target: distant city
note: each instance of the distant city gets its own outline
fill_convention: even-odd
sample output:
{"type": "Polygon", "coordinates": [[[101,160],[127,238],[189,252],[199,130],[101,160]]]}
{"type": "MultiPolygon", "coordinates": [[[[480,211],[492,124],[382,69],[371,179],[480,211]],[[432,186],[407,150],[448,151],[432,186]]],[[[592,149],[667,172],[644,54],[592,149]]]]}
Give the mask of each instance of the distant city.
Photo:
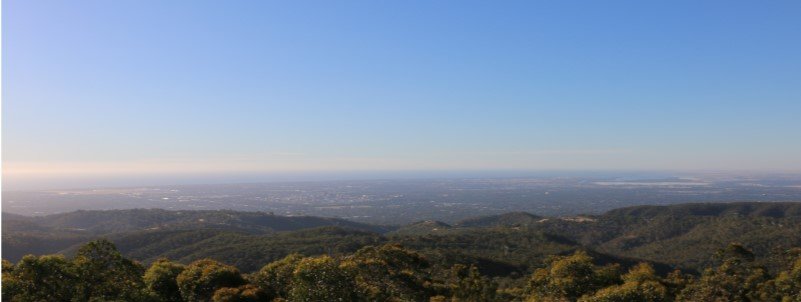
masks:
{"type": "Polygon", "coordinates": [[[470,217],[520,211],[541,215],[564,216],[583,214],[599,214],[611,209],[636,205],[662,205],[691,202],[776,201],[801,201],[801,175],[744,176],[740,175],[707,174],[700,175],[651,178],[635,177],[582,177],[572,176],[516,178],[408,179],[296,182],[159,186],[122,188],[21,191],[3,192],[3,211],[25,215],[42,215],[79,210],[127,209],[134,208],[159,208],[171,210],[214,210],[223,209],[271,212],[277,215],[305,215],[343,218],[355,221],[382,224],[405,224],[423,220],[436,220],[451,222],[470,217]]]}

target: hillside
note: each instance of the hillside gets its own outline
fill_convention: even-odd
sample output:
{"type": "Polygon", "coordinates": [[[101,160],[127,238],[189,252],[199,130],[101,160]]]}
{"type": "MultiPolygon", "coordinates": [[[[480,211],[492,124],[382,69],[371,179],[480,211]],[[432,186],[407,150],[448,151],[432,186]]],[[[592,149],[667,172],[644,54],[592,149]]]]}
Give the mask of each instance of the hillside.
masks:
{"type": "MultiPolygon", "coordinates": [[[[105,237],[116,244],[121,253],[134,259],[148,263],[164,257],[185,263],[207,258],[216,259],[233,265],[246,272],[251,272],[259,269],[263,263],[275,261],[291,253],[300,253],[306,255],[337,254],[351,253],[366,245],[376,245],[386,241],[381,235],[368,231],[344,228],[336,226],[321,227],[267,234],[251,234],[214,229],[190,230],[155,230],[115,234],[105,237]]],[[[81,245],[77,244],[59,252],[68,255],[73,255],[81,245]]]]}
{"type": "Polygon", "coordinates": [[[13,223],[15,228],[25,225],[27,231],[33,228],[64,231],[79,231],[94,234],[104,234],[151,229],[182,229],[215,228],[237,230],[254,233],[264,233],[278,231],[286,231],[325,226],[338,226],[380,232],[386,232],[387,228],[379,226],[359,223],[341,219],[306,216],[283,216],[262,212],[248,212],[221,210],[217,211],[171,211],[159,209],[132,209],[130,210],[81,211],[41,216],[29,217],[11,214],[3,213],[3,224],[8,219],[13,223]]]}
{"type": "MultiPolygon", "coordinates": [[[[16,264],[3,260],[2,293],[6,301],[160,301],[169,302],[306,301],[473,301],[477,302],[538,301],[600,302],[607,301],[663,301],[667,302],[726,301],[797,301],[801,294],[801,248],[789,250],[785,259],[773,259],[783,268],[771,274],[757,264],[755,255],[743,245],[732,244],[719,248],[716,254],[717,264],[706,268],[701,276],[697,278],[677,270],[664,274],[646,261],[635,264],[624,263],[597,253],[580,250],[566,254],[549,256],[534,271],[503,279],[480,270],[480,265],[467,259],[451,265],[444,265],[428,255],[396,244],[372,244],[344,254],[309,256],[294,254],[259,265],[260,269],[245,275],[235,267],[213,259],[199,259],[186,264],[162,258],[146,266],[125,257],[112,242],[100,239],[80,246],[74,255],[67,257],[62,255],[26,256],[16,264]]],[[[334,226],[322,232],[343,233],[334,226]]]]}
{"type": "Polygon", "coordinates": [[[514,227],[527,226],[535,224],[542,220],[543,217],[524,212],[513,212],[504,214],[472,218],[463,220],[457,223],[458,226],[463,227],[514,227]]]}
{"type": "Polygon", "coordinates": [[[641,206],[617,209],[598,216],[564,217],[545,217],[519,212],[468,219],[452,225],[436,221],[424,221],[398,228],[370,225],[332,218],[279,216],[261,212],[140,210],[82,211],[39,217],[3,214],[3,258],[16,262],[25,254],[73,253],[81,243],[97,238],[107,238],[116,243],[124,255],[148,263],[163,255],[185,263],[208,257],[236,265],[245,271],[255,270],[260,263],[269,262],[294,252],[307,255],[348,253],[367,245],[395,242],[419,251],[443,266],[466,262],[477,264],[484,273],[496,276],[520,276],[541,265],[549,255],[565,255],[581,249],[595,254],[595,258],[628,264],[643,260],[651,262],[660,272],[676,267],[695,272],[714,263],[713,256],[719,248],[736,241],[752,250],[771,271],[779,270],[771,261],[790,247],[801,246],[801,203],[729,203],[725,204],[687,204],[668,206],[641,206]]]}
{"type": "Polygon", "coordinates": [[[609,211],[603,215],[607,217],[625,217],[654,218],[662,216],[696,216],[719,217],[730,216],[755,218],[760,217],[778,218],[801,217],[801,202],[735,202],[731,203],[695,203],[681,204],[666,206],[638,206],[622,208],[609,211]]]}
{"type": "MultiPolygon", "coordinates": [[[[264,238],[267,234],[322,227],[333,226],[381,234],[392,229],[387,227],[358,223],[342,219],[304,216],[282,216],[261,212],[209,211],[170,211],[158,209],[136,209],[132,210],[80,211],[53,215],[30,217],[3,213],[3,258],[16,261],[26,254],[46,254],[62,252],[74,245],[100,237],[114,238],[119,242],[129,242],[129,236],[144,236],[149,233],[158,240],[143,242],[149,246],[166,240],[171,248],[178,248],[212,234],[245,235],[260,235],[264,238]]],[[[156,251],[165,252],[170,249],[153,247],[156,251]]]]}
{"type": "Polygon", "coordinates": [[[446,231],[452,228],[452,226],[446,223],[439,221],[429,220],[425,220],[427,221],[422,221],[403,226],[392,232],[393,234],[400,235],[421,235],[426,234],[441,233],[446,231]]]}
{"type": "Polygon", "coordinates": [[[801,246],[801,203],[759,203],[739,202],[735,203],[695,204],[683,204],[667,206],[640,206],[617,209],[601,215],[570,217],[545,217],[519,212],[468,219],[447,227],[441,227],[430,222],[410,225],[391,233],[393,239],[424,250],[426,243],[435,249],[451,248],[455,253],[471,252],[488,258],[501,259],[519,266],[530,266],[541,260],[538,255],[558,252],[560,248],[583,247],[608,255],[641,259],[694,271],[713,264],[712,256],[719,248],[733,242],[743,243],[755,252],[771,270],[779,270],[770,260],[780,256],[787,248],[801,246]]]}
{"type": "Polygon", "coordinates": [[[530,228],[534,230],[562,235],[583,245],[592,247],[599,251],[615,255],[626,255],[637,258],[662,261],[679,267],[696,269],[712,264],[710,257],[720,246],[735,242],[742,243],[764,258],[778,257],[786,249],[801,245],[801,203],[741,203],[720,204],[684,204],[668,206],[642,206],[618,209],[595,217],[594,221],[577,222],[563,219],[552,219],[530,228]]]}

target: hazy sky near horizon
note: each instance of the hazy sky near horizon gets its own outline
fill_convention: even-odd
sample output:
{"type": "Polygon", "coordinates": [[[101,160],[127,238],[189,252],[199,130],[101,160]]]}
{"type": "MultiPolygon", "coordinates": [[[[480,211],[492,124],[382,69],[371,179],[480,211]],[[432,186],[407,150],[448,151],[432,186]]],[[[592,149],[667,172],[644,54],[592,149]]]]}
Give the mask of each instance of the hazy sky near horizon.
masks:
{"type": "Polygon", "coordinates": [[[541,170],[656,169],[801,171],[801,1],[139,1],[30,1],[3,1],[2,13],[3,65],[2,151],[4,179],[138,174],[309,171],[458,170],[506,169],[541,170]]]}

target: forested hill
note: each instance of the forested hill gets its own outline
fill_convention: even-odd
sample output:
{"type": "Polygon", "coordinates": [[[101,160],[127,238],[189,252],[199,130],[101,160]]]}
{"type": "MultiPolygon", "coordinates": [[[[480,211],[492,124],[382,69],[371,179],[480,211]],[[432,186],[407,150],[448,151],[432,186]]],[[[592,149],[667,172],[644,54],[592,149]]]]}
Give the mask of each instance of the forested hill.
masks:
{"type": "Polygon", "coordinates": [[[376,232],[387,232],[387,228],[380,226],[364,224],[341,219],[306,216],[282,216],[264,212],[221,211],[173,211],[158,209],[132,209],[129,210],[80,211],[42,216],[30,217],[3,213],[3,226],[15,230],[33,230],[79,231],[95,234],[104,234],[153,229],[188,229],[211,228],[237,230],[255,233],[261,233],[277,231],[287,231],[326,226],[339,226],[376,232]]]}
{"type": "MultiPolygon", "coordinates": [[[[100,237],[110,238],[118,242],[135,242],[142,260],[192,248],[206,252],[215,246],[202,247],[193,245],[205,240],[227,238],[226,243],[234,239],[244,240],[235,244],[244,244],[255,237],[269,237],[273,234],[324,227],[340,227],[355,231],[366,232],[375,236],[392,229],[387,227],[359,223],[341,219],[305,216],[281,216],[263,212],[211,211],[172,211],[157,209],[135,209],[131,210],[80,211],[44,216],[32,217],[3,213],[2,228],[3,259],[16,261],[26,254],[38,254],[69,253],[75,246],[100,237]]],[[[284,250],[280,253],[292,252],[284,250]]]]}
{"type": "Polygon", "coordinates": [[[518,301],[612,302],[617,301],[664,302],[731,301],[797,302],[801,296],[801,248],[788,251],[780,271],[771,273],[755,263],[755,255],[742,245],[731,244],[716,253],[717,264],[707,268],[699,278],[676,270],[661,275],[647,261],[626,268],[615,262],[599,265],[592,255],[584,251],[577,251],[569,255],[552,255],[539,267],[510,283],[501,278],[484,275],[475,264],[444,266],[415,251],[396,244],[366,246],[350,254],[310,256],[291,254],[279,260],[263,264],[259,270],[244,274],[235,267],[210,259],[201,259],[185,264],[162,258],[147,266],[122,256],[112,242],[97,239],[82,246],[73,256],[52,255],[40,256],[27,255],[17,264],[2,260],[2,292],[4,301],[83,301],[222,302],[391,301],[433,301],[495,302],[518,301]]]}
{"type": "Polygon", "coordinates": [[[709,258],[720,246],[735,242],[742,243],[764,258],[777,257],[785,250],[791,247],[801,246],[801,203],[757,203],[740,202],[721,204],[683,204],[668,206],[640,206],[613,210],[580,224],[570,219],[552,219],[534,228],[547,232],[561,234],[584,246],[591,246],[600,251],[613,254],[622,254],[645,259],[656,259],[682,267],[690,267],[699,268],[710,264],[709,258]]]}
{"type": "Polygon", "coordinates": [[[673,267],[696,273],[714,263],[713,255],[722,247],[734,242],[742,244],[754,252],[760,265],[777,272],[785,250],[801,246],[801,203],[726,203],[722,204],[686,204],[667,206],[641,206],[617,209],[601,215],[566,217],[543,217],[527,213],[513,213],[469,219],[451,225],[435,221],[426,221],[397,228],[364,224],[333,218],[280,216],[262,212],[138,210],[82,211],[38,217],[3,214],[3,259],[17,261],[25,254],[74,254],[80,244],[99,238],[106,238],[115,243],[123,255],[148,263],[164,256],[185,263],[208,257],[234,265],[247,273],[294,252],[310,256],[324,254],[334,255],[352,253],[365,246],[390,243],[397,243],[420,252],[433,262],[443,267],[461,263],[474,264],[485,274],[512,280],[529,273],[553,255],[564,255],[580,250],[588,251],[598,262],[617,262],[628,266],[646,260],[661,273],[673,267]]]}
{"type": "Polygon", "coordinates": [[[463,227],[481,227],[504,226],[516,226],[533,224],[538,222],[544,218],[542,217],[524,212],[513,212],[499,215],[487,216],[472,218],[463,220],[457,223],[458,226],[463,227]]]}
{"type": "Polygon", "coordinates": [[[651,218],[662,216],[711,216],[718,217],[733,216],[783,218],[790,217],[801,217],[801,202],[735,202],[733,203],[696,203],[680,204],[665,206],[637,206],[621,208],[609,211],[602,216],[608,217],[626,217],[651,218]]]}

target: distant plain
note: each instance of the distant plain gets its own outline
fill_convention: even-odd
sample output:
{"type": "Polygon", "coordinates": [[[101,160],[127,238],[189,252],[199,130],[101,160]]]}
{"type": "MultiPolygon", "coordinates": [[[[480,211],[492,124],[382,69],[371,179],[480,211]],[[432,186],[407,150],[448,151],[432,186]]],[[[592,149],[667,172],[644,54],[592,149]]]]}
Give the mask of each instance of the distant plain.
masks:
{"type": "Polygon", "coordinates": [[[108,188],[20,191],[5,191],[2,202],[4,212],[25,215],[44,215],[81,210],[156,208],[171,210],[226,210],[272,212],[279,215],[302,215],[343,218],[364,223],[401,225],[423,220],[438,220],[450,223],[470,217],[521,211],[548,216],[565,216],[583,214],[599,214],[615,208],[638,205],[661,205],[694,202],[777,201],[801,201],[801,175],[747,175],[723,174],[661,175],[620,175],[576,176],[569,175],[521,177],[339,180],[196,185],[152,186],[108,188]]]}

